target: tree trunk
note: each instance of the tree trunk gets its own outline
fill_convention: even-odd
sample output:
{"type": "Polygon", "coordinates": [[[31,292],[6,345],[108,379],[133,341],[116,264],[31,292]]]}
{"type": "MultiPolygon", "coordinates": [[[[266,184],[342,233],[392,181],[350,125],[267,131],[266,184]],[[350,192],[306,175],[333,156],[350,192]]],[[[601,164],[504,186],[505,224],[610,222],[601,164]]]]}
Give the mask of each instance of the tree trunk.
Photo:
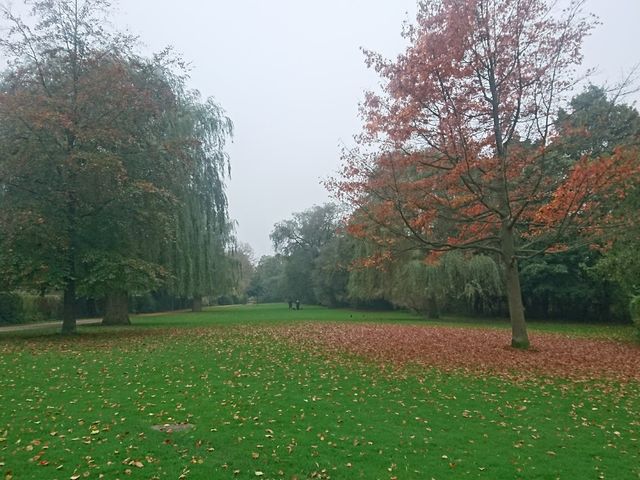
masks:
{"type": "Polygon", "coordinates": [[[202,312],[202,296],[200,295],[194,295],[193,299],[192,300],[192,312],[202,312]]]}
{"type": "Polygon", "coordinates": [[[426,297],[426,313],[428,319],[440,319],[438,304],[437,300],[434,294],[427,292],[426,297]]]}
{"type": "Polygon", "coordinates": [[[69,281],[65,287],[63,301],[63,321],[61,333],[65,335],[75,334],[77,332],[76,319],[76,296],[75,281],[69,281]]]}
{"type": "Polygon", "coordinates": [[[119,325],[131,325],[128,309],[129,305],[128,300],[128,293],[124,291],[110,292],[106,297],[105,314],[103,318],[102,325],[110,326],[119,325]]]}
{"type": "Polygon", "coordinates": [[[521,290],[517,260],[515,256],[515,249],[513,231],[507,228],[503,228],[501,237],[503,261],[505,270],[505,276],[507,296],[510,318],[512,329],[512,347],[526,349],[530,346],[524,314],[524,309],[521,290]]]}

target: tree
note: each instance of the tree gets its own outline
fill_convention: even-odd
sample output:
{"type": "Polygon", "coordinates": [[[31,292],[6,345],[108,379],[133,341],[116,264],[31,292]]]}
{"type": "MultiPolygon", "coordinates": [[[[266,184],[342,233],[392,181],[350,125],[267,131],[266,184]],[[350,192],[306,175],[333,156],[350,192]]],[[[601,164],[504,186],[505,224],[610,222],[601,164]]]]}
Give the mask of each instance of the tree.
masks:
{"type": "Polygon", "coordinates": [[[319,304],[331,307],[345,306],[349,304],[348,286],[349,282],[351,265],[354,259],[355,253],[354,239],[347,234],[343,229],[338,229],[334,237],[327,241],[321,248],[317,257],[313,263],[313,268],[311,275],[314,297],[319,304]]]}
{"type": "MultiPolygon", "coordinates": [[[[619,320],[626,317],[627,304],[633,291],[627,287],[640,282],[637,254],[639,233],[636,227],[617,234],[612,248],[604,250],[595,250],[584,247],[553,255],[526,260],[523,265],[522,276],[527,311],[536,316],[547,318],[555,317],[576,320],[606,320],[612,318],[619,320]]],[[[640,139],[640,116],[635,108],[622,102],[624,85],[608,91],[601,87],[590,85],[572,99],[567,107],[560,110],[557,121],[558,135],[562,140],[557,152],[559,165],[572,165],[583,156],[598,157],[612,154],[619,148],[633,148],[640,139]]],[[[607,208],[614,216],[633,218],[638,208],[638,190],[636,186],[622,202],[618,197],[607,208]]]]}
{"type": "Polygon", "coordinates": [[[202,311],[202,296],[218,294],[225,288],[231,288],[232,269],[228,252],[233,244],[233,226],[228,217],[227,200],[224,183],[229,166],[229,158],[224,149],[227,138],[232,135],[233,125],[220,106],[211,99],[202,102],[198,91],[189,91],[181,95],[180,115],[173,129],[179,153],[188,163],[187,175],[176,194],[180,203],[176,219],[175,242],[169,261],[173,276],[171,290],[179,296],[191,299],[193,312],[202,311]]]}
{"type": "MultiPolygon", "coordinates": [[[[568,110],[560,112],[558,122],[561,135],[567,140],[563,144],[565,155],[572,159],[582,155],[598,156],[611,154],[619,148],[632,149],[640,145],[640,115],[635,108],[622,102],[622,86],[608,92],[604,88],[591,85],[572,99],[568,110]]],[[[624,198],[615,198],[608,208],[610,214],[629,227],[615,237],[612,247],[599,254],[596,270],[602,277],[616,283],[622,292],[625,313],[627,304],[633,295],[640,293],[640,259],[637,254],[640,236],[640,224],[625,222],[624,219],[635,219],[640,205],[640,189],[636,183],[624,198]]]]}
{"type": "MultiPolygon", "coordinates": [[[[276,224],[270,236],[276,251],[285,255],[285,279],[288,298],[299,299],[305,303],[318,303],[315,296],[314,273],[316,269],[316,263],[326,245],[335,237],[338,226],[339,216],[337,206],[333,204],[327,204],[320,206],[315,206],[303,212],[294,213],[292,218],[276,224]]],[[[318,274],[315,279],[319,279],[318,274]]]]}
{"type": "Polygon", "coordinates": [[[247,294],[252,297],[263,303],[278,302],[284,301],[287,294],[285,290],[285,260],[280,254],[273,256],[265,256],[261,257],[257,265],[253,276],[247,290],[247,294]]]}
{"type": "Polygon", "coordinates": [[[14,287],[63,290],[65,298],[63,334],[75,331],[75,305],[78,294],[106,298],[105,324],[128,324],[128,295],[148,292],[170,279],[175,293],[193,299],[194,310],[200,307],[202,295],[215,293],[229,278],[228,248],[232,238],[223,183],[230,164],[223,147],[233,125],[213,99],[202,100],[198,92],[185,89],[185,75],[179,61],[168,50],[148,60],[133,53],[134,39],[104,30],[110,2],[103,0],[33,0],[31,25],[4,8],[5,20],[11,28],[0,44],[10,57],[9,67],[3,76],[0,98],[0,198],[3,208],[0,214],[0,269],[14,287]]]}
{"type": "MultiPolygon", "coordinates": [[[[84,296],[105,299],[103,325],[129,325],[129,296],[145,294],[163,284],[169,275],[168,266],[162,257],[162,252],[170,246],[174,238],[175,214],[179,204],[179,193],[188,180],[191,163],[181,151],[191,144],[192,138],[170,138],[168,134],[182,112],[176,86],[175,76],[165,68],[165,63],[172,60],[161,54],[150,60],[134,57],[128,58],[128,67],[134,75],[132,79],[139,88],[138,94],[146,96],[152,109],[148,117],[137,116],[134,108],[122,112],[130,121],[127,134],[135,141],[130,145],[118,145],[118,152],[127,180],[140,187],[121,191],[99,215],[88,216],[87,231],[94,234],[88,249],[81,258],[81,271],[77,292],[84,296]]],[[[84,172],[83,181],[93,183],[105,180],[92,172],[84,172]]],[[[94,108],[99,109],[99,103],[94,108]]]]}
{"type": "Polygon", "coordinates": [[[626,147],[636,144],[640,141],[640,116],[634,107],[621,102],[623,95],[623,85],[608,92],[605,88],[593,85],[589,85],[585,90],[572,98],[567,109],[563,108],[559,111],[557,120],[558,134],[563,139],[560,150],[566,158],[575,160],[585,155],[596,157],[613,154],[615,149],[619,147],[626,147]]]}
{"type": "MultiPolygon", "coordinates": [[[[35,23],[31,26],[4,8],[3,13],[10,30],[0,45],[9,56],[9,68],[3,76],[0,100],[1,155],[0,160],[0,184],[2,188],[2,269],[17,284],[30,287],[60,289],[64,292],[63,333],[75,332],[75,305],[78,291],[91,283],[90,274],[103,275],[96,267],[105,266],[104,257],[95,253],[104,250],[105,239],[98,237],[95,227],[107,225],[113,231],[121,234],[126,226],[119,222],[123,206],[140,214],[168,203],[166,187],[150,180],[149,167],[158,161],[160,148],[141,150],[150,129],[173,99],[170,90],[148,90],[151,67],[131,53],[132,38],[108,33],[103,27],[109,3],[103,0],[30,1],[35,23]],[[133,168],[142,159],[147,166],[133,168]],[[93,266],[91,259],[99,259],[93,266]]],[[[125,266],[145,269],[149,279],[157,275],[156,265],[131,261],[121,243],[110,245],[125,266]]]]}
{"type": "Polygon", "coordinates": [[[501,310],[503,293],[502,280],[497,264],[493,259],[485,255],[466,255],[456,251],[448,252],[442,255],[437,264],[427,264],[416,250],[409,250],[385,263],[371,263],[372,250],[380,250],[373,244],[369,244],[367,249],[353,263],[349,285],[349,293],[352,299],[360,302],[385,300],[398,307],[409,309],[425,315],[429,318],[438,318],[441,312],[478,315],[495,314],[501,310]]]}
{"type": "Polygon", "coordinates": [[[536,318],[559,319],[574,321],[607,321],[611,319],[611,308],[615,294],[612,284],[600,275],[594,274],[594,266],[603,254],[587,247],[581,247],[552,255],[540,256],[523,261],[521,270],[522,286],[525,299],[525,306],[529,315],[536,318]]]}
{"type": "Polygon", "coordinates": [[[232,294],[237,302],[242,303],[246,303],[249,288],[256,269],[255,264],[255,255],[251,246],[247,243],[239,243],[233,247],[230,254],[232,266],[232,294]]]}
{"type": "Polygon", "coordinates": [[[573,70],[581,62],[580,47],[594,22],[581,12],[581,2],[573,2],[559,17],[545,0],[435,0],[420,2],[417,24],[404,32],[411,44],[395,61],[387,61],[375,53],[367,53],[367,64],[374,67],[384,80],[382,94],[367,93],[362,109],[366,129],[358,139],[359,148],[346,154],[342,178],[328,182],[339,198],[349,201],[365,221],[352,223],[351,233],[374,241],[389,252],[408,243],[434,260],[448,250],[474,251],[496,257],[502,264],[512,329],[512,346],[525,348],[529,345],[521,292],[518,262],[530,256],[565,248],[566,239],[602,233],[607,214],[602,199],[624,193],[638,172],[637,157],[633,152],[618,150],[608,156],[593,158],[586,155],[574,162],[558,162],[561,141],[554,126],[556,112],[573,85],[573,70]]]}

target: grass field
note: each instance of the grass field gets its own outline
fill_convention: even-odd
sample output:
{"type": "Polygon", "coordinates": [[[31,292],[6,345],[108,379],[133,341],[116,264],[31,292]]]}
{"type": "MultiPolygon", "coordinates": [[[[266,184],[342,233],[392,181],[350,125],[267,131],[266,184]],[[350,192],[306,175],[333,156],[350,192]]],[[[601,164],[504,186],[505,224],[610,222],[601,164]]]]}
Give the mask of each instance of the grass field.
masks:
{"type": "Polygon", "coordinates": [[[476,338],[509,338],[504,322],[425,322],[402,312],[360,312],[311,308],[291,312],[283,305],[216,308],[204,313],[138,317],[131,328],[83,327],[75,338],[62,338],[47,331],[0,335],[0,479],[230,479],[241,478],[426,479],[471,478],[496,479],[640,479],[640,385],[632,367],[640,368],[640,348],[619,341],[632,333],[625,327],[532,325],[534,346],[541,345],[524,366],[518,362],[501,369],[480,356],[484,346],[476,338]],[[586,345],[597,363],[611,351],[632,375],[612,377],[609,370],[576,378],[572,363],[586,357],[573,355],[586,345]],[[405,357],[396,355],[414,344],[451,334],[450,327],[470,336],[478,349],[440,346],[442,363],[418,349],[405,357]],[[559,338],[570,353],[563,357],[546,357],[546,348],[559,338]],[[187,431],[155,431],[153,425],[192,424],[187,431]],[[462,369],[459,357],[466,351],[474,351],[474,365],[462,369]],[[567,367],[545,373],[547,358],[567,367]],[[378,336],[392,346],[383,349],[378,336]],[[357,349],[364,342],[370,349],[357,349]]]}

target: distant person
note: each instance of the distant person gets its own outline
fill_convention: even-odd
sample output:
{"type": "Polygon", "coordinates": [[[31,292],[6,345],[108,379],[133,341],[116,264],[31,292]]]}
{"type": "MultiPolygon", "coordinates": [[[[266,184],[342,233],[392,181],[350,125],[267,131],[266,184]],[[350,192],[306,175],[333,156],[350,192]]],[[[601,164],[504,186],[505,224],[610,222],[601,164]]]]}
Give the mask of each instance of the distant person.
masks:
{"type": "Polygon", "coordinates": [[[295,305],[296,303],[296,310],[300,310],[300,300],[296,300],[295,305]]]}
{"type": "Polygon", "coordinates": [[[293,308],[293,302],[290,298],[288,301],[288,306],[289,310],[292,310],[293,308]]]}

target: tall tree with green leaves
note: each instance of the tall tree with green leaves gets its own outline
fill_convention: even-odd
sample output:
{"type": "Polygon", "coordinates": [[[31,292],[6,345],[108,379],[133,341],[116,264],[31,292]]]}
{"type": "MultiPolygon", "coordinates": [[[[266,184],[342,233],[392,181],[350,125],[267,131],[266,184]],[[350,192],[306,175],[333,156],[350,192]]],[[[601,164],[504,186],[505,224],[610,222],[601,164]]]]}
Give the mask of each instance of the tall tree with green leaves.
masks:
{"type": "Polygon", "coordinates": [[[157,79],[155,67],[132,53],[133,38],[111,33],[104,29],[110,4],[103,0],[29,1],[33,16],[24,20],[3,9],[4,21],[9,28],[0,45],[9,58],[9,66],[1,78],[0,113],[0,189],[2,202],[0,267],[12,284],[41,289],[58,289],[64,292],[63,334],[75,332],[75,303],[79,291],[108,293],[109,285],[130,288],[134,285],[152,288],[164,274],[158,262],[136,254],[126,239],[133,225],[139,222],[138,231],[157,231],[158,212],[166,213],[174,198],[170,185],[181,165],[167,165],[168,160],[180,163],[180,157],[168,155],[157,125],[175,102],[173,91],[157,79]]]}
{"type": "Polygon", "coordinates": [[[233,124],[218,104],[212,99],[202,100],[198,91],[184,91],[181,96],[180,115],[173,132],[181,143],[181,154],[188,163],[187,178],[177,191],[179,206],[176,217],[175,242],[169,254],[168,264],[172,273],[170,288],[176,295],[192,300],[192,311],[201,311],[203,297],[219,294],[231,288],[233,263],[229,255],[234,241],[233,225],[228,216],[228,205],[225,190],[225,180],[229,172],[229,158],[224,148],[233,131],[233,124]]]}
{"type": "Polygon", "coordinates": [[[337,206],[333,204],[326,204],[321,206],[315,206],[302,212],[294,213],[291,218],[278,223],[274,227],[270,237],[277,252],[283,254],[286,260],[285,269],[287,296],[294,300],[298,299],[306,303],[316,303],[314,280],[314,272],[316,268],[316,262],[320,256],[323,249],[335,238],[340,219],[337,206]]]}

